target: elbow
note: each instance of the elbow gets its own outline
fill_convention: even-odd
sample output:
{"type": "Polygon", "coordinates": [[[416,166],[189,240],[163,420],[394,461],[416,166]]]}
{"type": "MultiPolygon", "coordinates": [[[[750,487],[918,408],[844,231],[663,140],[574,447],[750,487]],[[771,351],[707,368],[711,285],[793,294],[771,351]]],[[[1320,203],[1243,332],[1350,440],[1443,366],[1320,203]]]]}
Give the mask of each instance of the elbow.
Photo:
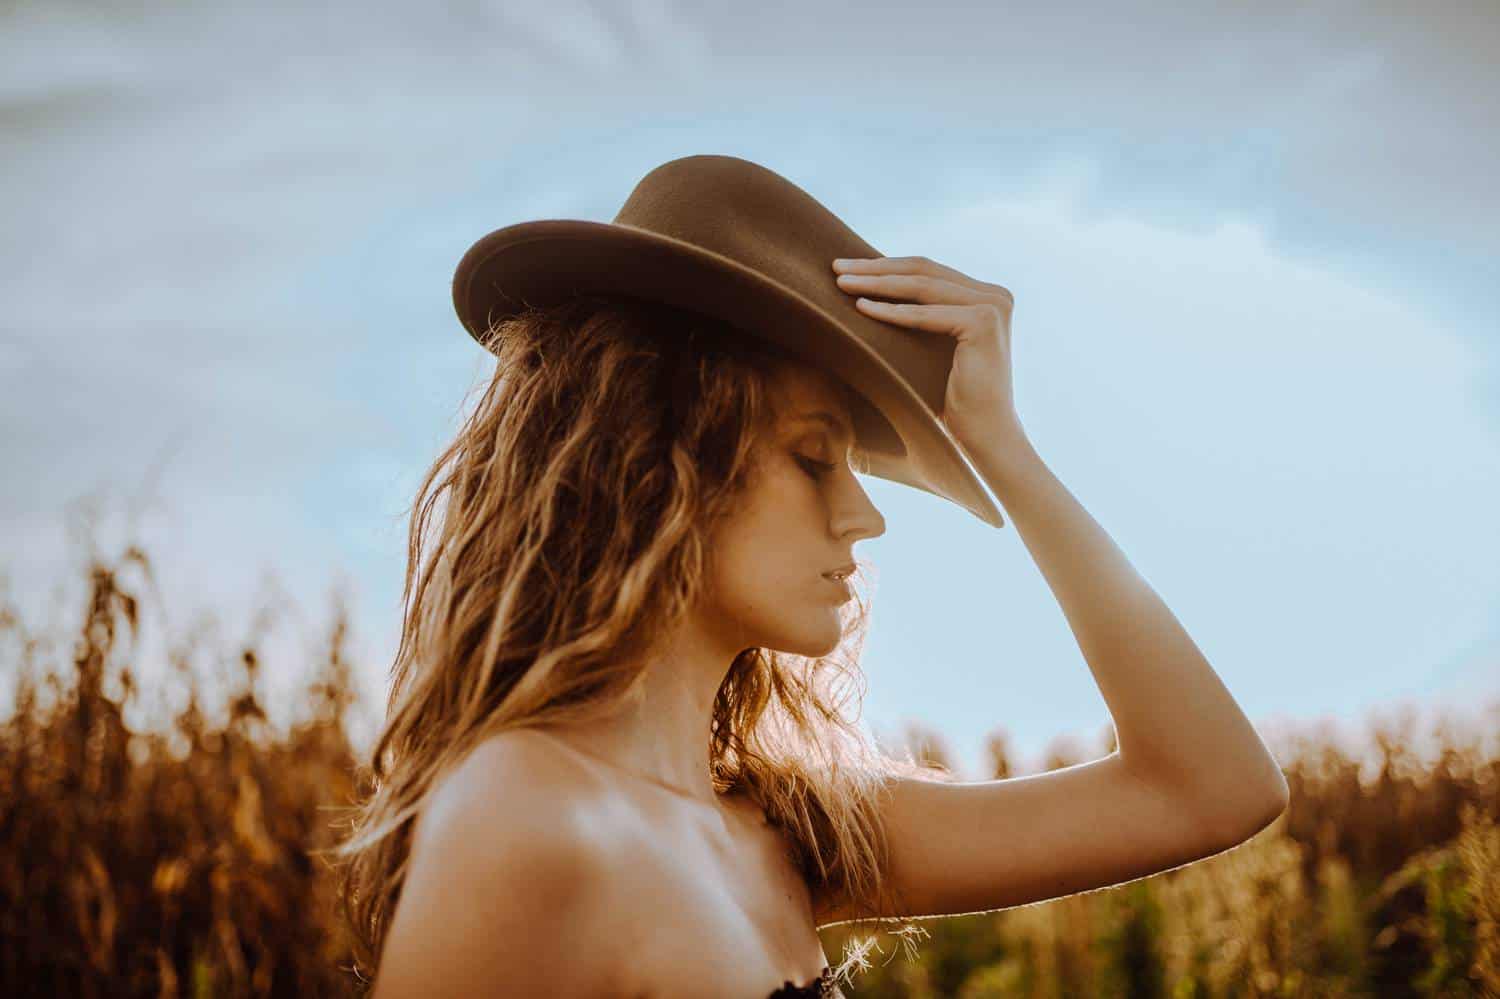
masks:
{"type": "Polygon", "coordinates": [[[1286,811],[1290,803],[1289,790],[1283,777],[1278,785],[1274,787],[1263,804],[1261,810],[1256,815],[1250,836],[1254,835],[1270,825],[1286,811]]]}
{"type": "Polygon", "coordinates": [[[1262,808],[1260,822],[1255,831],[1259,831],[1272,823],[1286,811],[1290,803],[1290,795],[1289,786],[1285,776],[1279,765],[1272,759],[1268,759],[1270,776],[1262,808]]]}
{"type": "Polygon", "coordinates": [[[1277,770],[1278,781],[1274,782],[1267,790],[1236,809],[1232,816],[1222,817],[1218,825],[1219,834],[1218,842],[1223,850],[1250,839],[1269,826],[1286,811],[1290,801],[1289,790],[1285,780],[1277,770]]]}
{"type": "Polygon", "coordinates": [[[1237,837],[1231,841],[1237,843],[1251,838],[1270,825],[1287,810],[1290,800],[1289,785],[1279,764],[1271,754],[1263,749],[1248,772],[1244,772],[1229,785],[1237,789],[1238,806],[1229,820],[1229,832],[1237,837]]]}

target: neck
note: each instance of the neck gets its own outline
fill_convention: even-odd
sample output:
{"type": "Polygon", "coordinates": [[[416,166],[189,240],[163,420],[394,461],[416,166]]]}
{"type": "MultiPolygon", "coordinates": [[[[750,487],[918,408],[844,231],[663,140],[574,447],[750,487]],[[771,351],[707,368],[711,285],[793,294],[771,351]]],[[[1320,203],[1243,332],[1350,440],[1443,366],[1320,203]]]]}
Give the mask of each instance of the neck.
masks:
{"type": "Polygon", "coordinates": [[[719,803],[709,772],[712,706],[737,649],[730,653],[728,643],[712,641],[702,630],[688,627],[666,651],[647,666],[639,682],[639,696],[606,721],[567,730],[568,743],[628,777],[639,779],[711,807],[719,803]]]}

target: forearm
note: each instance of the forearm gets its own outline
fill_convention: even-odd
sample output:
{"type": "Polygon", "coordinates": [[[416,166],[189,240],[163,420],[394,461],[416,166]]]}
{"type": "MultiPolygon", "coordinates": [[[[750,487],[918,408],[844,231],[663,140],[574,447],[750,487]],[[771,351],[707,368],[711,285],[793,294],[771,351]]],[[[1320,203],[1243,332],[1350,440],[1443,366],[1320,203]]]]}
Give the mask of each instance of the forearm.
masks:
{"type": "Polygon", "coordinates": [[[970,451],[977,469],[993,489],[1057,599],[1111,713],[1122,763],[1140,774],[1167,783],[1200,810],[1212,828],[1234,830],[1272,817],[1284,803],[1288,788],[1280,767],[1185,629],[1102,528],[1053,474],[1023,434],[1011,433],[997,443],[970,451]]]}

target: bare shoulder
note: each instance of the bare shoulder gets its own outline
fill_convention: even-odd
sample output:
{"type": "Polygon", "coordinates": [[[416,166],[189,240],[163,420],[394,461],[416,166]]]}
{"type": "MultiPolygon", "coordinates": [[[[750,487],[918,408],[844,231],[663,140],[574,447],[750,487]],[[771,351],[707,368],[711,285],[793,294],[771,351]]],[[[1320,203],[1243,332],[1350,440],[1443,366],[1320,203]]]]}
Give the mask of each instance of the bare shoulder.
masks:
{"type": "Polygon", "coordinates": [[[558,995],[610,995],[615,988],[614,958],[596,937],[612,862],[601,823],[592,820],[589,796],[554,772],[557,763],[539,755],[539,747],[506,734],[485,741],[438,781],[415,824],[402,893],[387,934],[376,983],[377,999],[412,996],[541,994],[558,995]]]}
{"type": "Polygon", "coordinates": [[[604,849],[601,824],[595,821],[598,798],[556,754],[525,731],[506,731],[479,744],[432,789],[417,825],[413,840],[442,839],[451,847],[466,843],[488,855],[494,853],[493,844],[500,842],[513,849],[532,843],[530,849],[592,851],[604,849]]]}

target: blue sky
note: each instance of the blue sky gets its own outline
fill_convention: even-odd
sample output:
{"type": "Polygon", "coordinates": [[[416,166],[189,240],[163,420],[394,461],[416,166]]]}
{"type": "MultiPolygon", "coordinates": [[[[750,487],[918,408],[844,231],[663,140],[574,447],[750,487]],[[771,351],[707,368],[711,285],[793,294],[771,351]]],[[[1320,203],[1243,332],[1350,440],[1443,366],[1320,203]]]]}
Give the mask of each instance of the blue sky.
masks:
{"type": "MultiPolygon", "coordinates": [[[[528,218],[610,219],[641,175],[664,160],[702,151],[744,156],[787,175],[887,255],[924,254],[1012,290],[1017,409],[1042,455],[1166,601],[1257,725],[1323,717],[1352,729],[1401,703],[1471,710],[1500,696],[1500,337],[1500,207],[1488,179],[1497,156],[1500,16],[1478,5],[1425,7],[1420,18],[1393,4],[1076,6],[671,3],[650,2],[428,5],[151,5],[127,13],[81,3],[12,3],[0,16],[0,176],[7,201],[0,237],[0,414],[4,421],[0,545],[22,602],[38,607],[75,572],[67,518],[90,496],[104,497],[97,534],[106,545],[140,536],[157,559],[169,616],[159,634],[186,629],[196,610],[220,614],[226,641],[246,635],[252,601],[272,588],[301,609],[267,665],[273,697],[323,623],[331,585],[352,594],[363,683],[377,695],[397,637],[407,506],[421,474],[456,428],[465,394],[491,367],[452,315],[448,284],[459,255],[485,231],[528,218]]],[[[1026,762],[1057,736],[1094,746],[1109,715],[1060,610],[1012,525],[998,532],[937,497],[867,477],[888,533],[855,549],[875,577],[863,720],[883,734],[912,721],[940,731],[974,777],[986,733],[1002,728],[1026,762]]]]}

